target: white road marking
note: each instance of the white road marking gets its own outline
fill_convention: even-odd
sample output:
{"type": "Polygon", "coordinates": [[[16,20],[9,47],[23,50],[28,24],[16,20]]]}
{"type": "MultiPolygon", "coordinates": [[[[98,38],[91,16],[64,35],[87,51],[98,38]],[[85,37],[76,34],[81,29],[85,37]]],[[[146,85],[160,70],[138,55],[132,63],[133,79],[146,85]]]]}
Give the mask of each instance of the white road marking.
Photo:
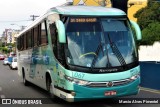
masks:
{"type": "Polygon", "coordinates": [[[2,91],[2,87],[0,87],[0,91],[2,91]]]}

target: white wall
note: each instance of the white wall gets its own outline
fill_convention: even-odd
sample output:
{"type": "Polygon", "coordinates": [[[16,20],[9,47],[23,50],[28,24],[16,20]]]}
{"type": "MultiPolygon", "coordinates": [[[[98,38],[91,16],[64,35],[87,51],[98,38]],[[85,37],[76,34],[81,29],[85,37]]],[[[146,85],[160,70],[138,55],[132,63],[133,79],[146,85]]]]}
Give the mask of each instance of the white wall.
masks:
{"type": "Polygon", "coordinates": [[[156,42],[151,46],[140,46],[139,51],[139,60],[142,61],[160,61],[160,42],[156,42]]]}

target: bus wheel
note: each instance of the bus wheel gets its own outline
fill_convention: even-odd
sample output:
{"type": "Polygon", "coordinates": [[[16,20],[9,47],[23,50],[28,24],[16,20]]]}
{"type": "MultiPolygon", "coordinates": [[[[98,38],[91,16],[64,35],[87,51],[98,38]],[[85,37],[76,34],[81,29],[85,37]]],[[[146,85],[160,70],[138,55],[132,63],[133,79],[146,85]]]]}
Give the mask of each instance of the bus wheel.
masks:
{"type": "Polygon", "coordinates": [[[48,93],[49,91],[50,98],[54,98],[55,97],[53,91],[53,89],[52,82],[50,78],[48,78],[46,82],[47,88],[48,93]]]}
{"type": "Polygon", "coordinates": [[[29,83],[26,79],[24,71],[23,73],[23,82],[26,87],[27,85],[28,87],[29,83]]]}

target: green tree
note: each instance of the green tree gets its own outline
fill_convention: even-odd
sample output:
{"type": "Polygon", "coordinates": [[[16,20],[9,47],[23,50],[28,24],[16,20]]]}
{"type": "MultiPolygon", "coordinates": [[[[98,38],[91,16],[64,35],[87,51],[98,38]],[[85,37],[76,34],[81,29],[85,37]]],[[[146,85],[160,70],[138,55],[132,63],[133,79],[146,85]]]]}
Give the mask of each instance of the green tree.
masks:
{"type": "Polygon", "coordinates": [[[140,27],[142,30],[146,27],[151,23],[159,21],[160,23],[160,3],[158,2],[149,2],[147,7],[146,5],[146,7],[139,10],[139,11],[133,16],[137,18],[137,22],[140,26],[140,27]]]}
{"type": "Polygon", "coordinates": [[[0,48],[2,52],[7,54],[8,52],[9,54],[9,49],[6,47],[2,47],[0,48]]]}
{"type": "Polygon", "coordinates": [[[156,41],[160,41],[160,22],[154,22],[156,23],[152,23],[147,26],[149,27],[144,28],[142,31],[142,42],[141,40],[140,44],[145,45],[151,45],[156,41]]]}
{"type": "Polygon", "coordinates": [[[139,43],[142,45],[151,45],[156,41],[160,41],[160,2],[154,2],[151,0],[149,0],[148,5],[144,8],[141,9],[133,16],[137,18],[137,22],[139,25],[142,31],[142,41],[139,43]]]}

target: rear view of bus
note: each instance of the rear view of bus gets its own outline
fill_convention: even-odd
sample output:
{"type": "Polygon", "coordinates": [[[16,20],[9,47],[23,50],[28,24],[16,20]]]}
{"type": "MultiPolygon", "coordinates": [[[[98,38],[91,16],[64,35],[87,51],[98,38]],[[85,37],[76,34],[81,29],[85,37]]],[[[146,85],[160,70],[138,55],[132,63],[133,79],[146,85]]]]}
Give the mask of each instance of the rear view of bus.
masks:
{"type": "MultiPolygon", "coordinates": [[[[125,13],[119,9],[99,7],[81,6],[68,6],[64,7],[57,7],[52,10],[60,15],[60,19],[56,20],[56,24],[58,33],[58,38],[59,44],[64,48],[61,48],[63,54],[58,54],[63,56],[60,57],[66,60],[59,60],[59,62],[56,62],[56,66],[54,70],[60,75],[52,79],[52,89],[54,94],[66,100],[75,101],[88,99],[105,98],[109,98],[123,96],[133,95],[137,94],[139,90],[140,78],[140,69],[138,59],[138,53],[136,43],[136,41],[141,39],[141,35],[139,27],[135,22],[129,21],[125,13]]],[[[54,18],[49,18],[54,20],[54,18]]]]}

